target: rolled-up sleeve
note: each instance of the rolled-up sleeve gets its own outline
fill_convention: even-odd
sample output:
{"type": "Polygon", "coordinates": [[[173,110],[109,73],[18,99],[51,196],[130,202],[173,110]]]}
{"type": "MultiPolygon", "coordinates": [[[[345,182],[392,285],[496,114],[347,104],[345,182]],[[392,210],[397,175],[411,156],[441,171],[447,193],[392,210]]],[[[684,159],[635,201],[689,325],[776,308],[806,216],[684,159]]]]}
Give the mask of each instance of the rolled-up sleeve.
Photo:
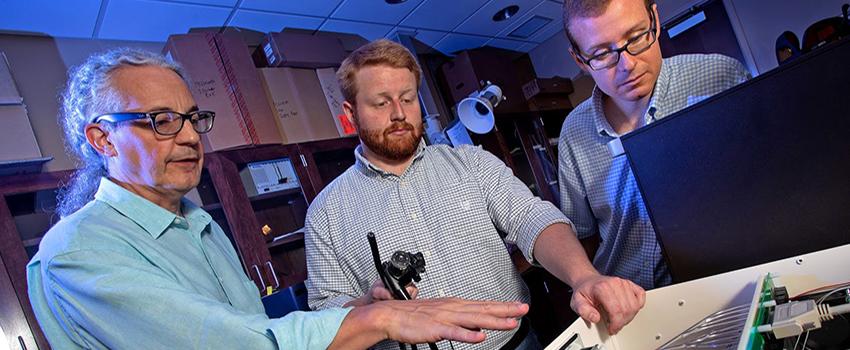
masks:
{"type": "Polygon", "coordinates": [[[488,212],[493,222],[498,229],[507,233],[505,240],[518,246],[528,261],[533,263],[533,248],[539,234],[547,227],[556,223],[572,224],[568,218],[553,204],[533,195],[523,182],[514,176],[513,172],[500,160],[490,153],[475,147],[467,147],[463,149],[470,154],[472,161],[476,168],[476,173],[486,201],[488,212]]]}

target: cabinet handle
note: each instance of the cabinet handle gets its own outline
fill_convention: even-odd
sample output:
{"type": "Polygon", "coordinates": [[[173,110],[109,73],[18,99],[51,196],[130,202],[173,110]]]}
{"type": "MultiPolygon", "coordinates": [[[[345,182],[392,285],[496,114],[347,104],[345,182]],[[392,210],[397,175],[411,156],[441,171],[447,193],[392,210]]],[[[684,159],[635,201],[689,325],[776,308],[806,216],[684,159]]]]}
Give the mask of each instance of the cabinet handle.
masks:
{"type": "Polygon", "coordinates": [[[304,168],[308,167],[306,159],[304,155],[303,154],[299,154],[300,159],[304,168]]]}
{"type": "Polygon", "coordinates": [[[25,342],[22,336],[19,336],[17,337],[21,348],[21,350],[27,350],[27,348],[25,344],[25,342]]]}
{"type": "Polygon", "coordinates": [[[267,261],[266,263],[270,270],[274,278],[275,284],[275,290],[279,289],[280,285],[271,261],[267,261]]]}
{"type": "Polygon", "coordinates": [[[252,265],[252,267],[255,271],[261,283],[262,287],[262,292],[264,292],[264,294],[267,287],[264,281],[261,273],[257,265],[252,265]]]}

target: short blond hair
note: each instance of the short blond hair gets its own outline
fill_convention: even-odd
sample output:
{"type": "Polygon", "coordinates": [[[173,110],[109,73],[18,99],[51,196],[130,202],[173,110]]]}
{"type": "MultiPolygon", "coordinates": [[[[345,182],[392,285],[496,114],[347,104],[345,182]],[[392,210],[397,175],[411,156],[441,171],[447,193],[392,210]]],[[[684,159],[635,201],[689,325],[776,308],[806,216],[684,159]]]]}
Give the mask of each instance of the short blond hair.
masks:
{"type": "Polygon", "coordinates": [[[421,69],[412,53],[406,48],[400,44],[386,39],[381,39],[371,42],[359,48],[350,54],[342,63],[337,73],[340,87],[344,98],[350,103],[354,104],[357,93],[357,88],[355,84],[355,74],[361,69],[368,66],[385,65],[394,68],[405,68],[411,71],[415,75],[417,89],[420,85],[421,81],[421,69]]]}

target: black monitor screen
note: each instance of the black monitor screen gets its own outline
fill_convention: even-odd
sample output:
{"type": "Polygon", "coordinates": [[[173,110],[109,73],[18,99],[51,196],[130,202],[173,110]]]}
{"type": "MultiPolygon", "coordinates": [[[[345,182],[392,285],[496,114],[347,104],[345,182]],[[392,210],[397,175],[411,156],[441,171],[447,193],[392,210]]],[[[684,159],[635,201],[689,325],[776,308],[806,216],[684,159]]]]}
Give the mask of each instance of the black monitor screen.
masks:
{"type": "Polygon", "coordinates": [[[632,167],[675,282],[681,282],[840,245],[850,243],[850,41],[844,40],[813,52],[790,63],[622,137],[622,143],[632,167]]]}

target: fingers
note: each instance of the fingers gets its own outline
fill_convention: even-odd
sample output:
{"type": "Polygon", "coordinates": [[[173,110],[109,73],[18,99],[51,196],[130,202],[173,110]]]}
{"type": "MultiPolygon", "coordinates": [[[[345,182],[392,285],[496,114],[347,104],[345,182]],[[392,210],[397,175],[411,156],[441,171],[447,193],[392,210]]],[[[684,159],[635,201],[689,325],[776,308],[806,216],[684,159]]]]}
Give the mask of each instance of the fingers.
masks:
{"type": "Polygon", "coordinates": [[[436,316],[442,321],[469,329],[511,330],[517,327],[518,323],[517,319],[528,312],[528,305],[519,303],[471,302],[459,300],[436,300],[435,306],[443,311],[436,316]]]}
{"type": "Polygon", "coordinates": [[[528,305],[520,303],[486,302],[467,301],[459,299],[436,299],[384,302],[380,304],[391,306],[397,319],[390,323],[394,327],[389,333],[392,339],[413,343],[433,342],[445,339],[471,343],[483,342],[485,335],[478,329],[508,330],[516,328],[520,322],[515,318],[521,316],[528,312],[528,305]]]}
{"type": "Polygon", "coordinates": [[[643,289],[632,282],[627,280],[616,278],[612,278],[613,281],[609,284],[610,290],[608,294],[610,297],[611,305],[603,304],[609,319],[608,326],[608,332],[613,335],[617,333],[634,318],[638,311],[643,307],[645,298],[643,289]]]}
{"type": "Polygon", "coordinates": [[[572,297],[571,307],[584,321],[592,323],[597,323],[601,320],[601,316],[599,310],[593,305],[581,293],[575,292],[572,297]]]}
{"type": "MultiPolygon", "coordinates": [[[[385,287],[381,281],[376,281],[372,286],[370,290],[370,296],[373,301],[390,300],[395,300],[395,297],[390,290],[385,287]]],[[[418,293],[418,289],[413,283],[409,283],[405,288],[409,295],[411,299],[415,299],[418,293]]]]}
{"type": "Polygon", "coordinates": [[[394,296],[392,294],[389,290],[382,286],[373,286],[370,292],[371,299],[374,301],[389,300],[394,300],[394,296]]]}
{"type": "Polygon", "coordinates": [[[518,318],[524,316],[529,310],[529,305],[518,302],[477,301],[473,301],[456,298],[440,298],[438,299],[429,299],[428,301],[448,310],[461,313],[484,314],[499,318],[512,319],[518,318]]]}
{"type": "Polygon", "coordinates": [[[416,299],[416,297],[418,293],[418,289],[413,283],[409,283],[405,288],[410,296],[411,299],[416,299]]]}
{"type": "Polygon", "coordinates": [[[588,280],[576,289],[572,303],[573,308],[584,320],[596,323],[604,316],[607,321],[609,334],[615,334],[632,320],[645,303],[645,293],[643,289],[630,281],[613,277],[600,276],[597,278],[588,280]]]}

